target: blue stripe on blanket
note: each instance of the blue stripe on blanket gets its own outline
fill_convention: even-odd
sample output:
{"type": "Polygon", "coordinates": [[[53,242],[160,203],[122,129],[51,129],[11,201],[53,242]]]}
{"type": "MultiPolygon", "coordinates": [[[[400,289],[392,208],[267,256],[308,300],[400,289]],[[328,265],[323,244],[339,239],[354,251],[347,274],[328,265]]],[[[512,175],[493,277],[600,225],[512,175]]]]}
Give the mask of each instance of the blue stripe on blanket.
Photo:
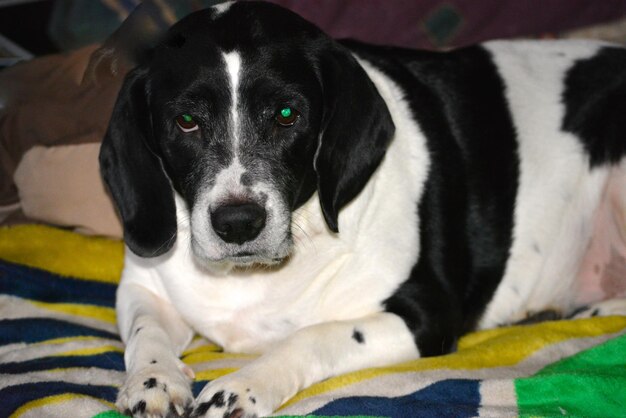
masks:
{"type": "Polygon", "coordinates": [[[49,382],[32,383],[10,386],[0,390],[0,417],[7,417],[13,413],[21,406],[33,400],[39,399],[50,396],[70,393],[86,395],[99,399],[104,399],[112,403],[114,402],[117,394],[117,388],[110,386],[102,386],[75,384],[66,382],[48,381],[49,382]]]}
{"type": "Polygon", "coordinates": [[[60,338],[82,336],[92,336],[119,340],[119,336],[109,332],[73,323],[47,318],[27,318],[21,319],[0,320],[0,345],[23,342],[26,343],[34,343],[56,338],[60,338]]]}
{"type": "Polygon", "coordinates": [[[408,417],[433,418],[448,417],[452,418],[473,417],[477,416],[481,400],[479,389],[480,381],[470,380],[444,380],[405,396],[392,398],[384,397],[368,397],[358,396],[338,399],[313,412],[312,415],[333,416],[366,415],[404,418],[408,417]]]}
{"type": "Polygon", "coordinates": [[[0,293],[37,301],[61,303],[86,304],[109,307],[113,307],[115,302],[116,285],[88,280],[82,280],[59,276],[42,270],[0,261],[0,293]]]}
{"type": "Polygon", "coordinates": [[[76,368],[80,367],[84,368],[95,367],[102,369],[121,371],[125,370],[123,357],[122,353],[116,352],[109,352],[96,355],[74,356],[52,356],[34,359],[21,362],[13,362],[0,364],[0,374],[17,374],[38,371],[58,369],[76,368]]]}
{"type": "Polygon", "coordinates": [[[199,395],[202,390],[211,380],[203,380],[199,381],[195,380],[197,381],[192,382],[192,392],[195,398],[199,395]]]}

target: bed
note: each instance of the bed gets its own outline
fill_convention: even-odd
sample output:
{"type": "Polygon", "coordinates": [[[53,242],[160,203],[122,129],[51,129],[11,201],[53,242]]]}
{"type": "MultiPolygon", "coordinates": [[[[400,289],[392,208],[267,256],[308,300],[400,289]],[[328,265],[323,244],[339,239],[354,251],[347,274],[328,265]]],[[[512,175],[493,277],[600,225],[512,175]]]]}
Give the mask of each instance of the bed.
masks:
{"type": "MultiPolygon", "coordinates": [[[[626,414],[626,318],[618,316],[503,328],[469,334],[460,341],[457,352],[446,356],[422,359],[389,367],[364,370],[326,380],[299,393],[276,412],[277,416],[484,417],[533,416],[618,417],[626,414]]],[[[123,262],[123,244],[118,240],[85,236],[65,230],[38,225],[23,225],[0,228],[0,417],[118,417],[114,404],[117,390],[124,377],[123,347],[116,328],[114,311],[115,293],[123,262]]],[[[197,395],[206,382],[233,371],[250,361],[255,356],[225,353],[206,340],[196,337],[181,358],[197,373],[192,388],[197,395]]]]}

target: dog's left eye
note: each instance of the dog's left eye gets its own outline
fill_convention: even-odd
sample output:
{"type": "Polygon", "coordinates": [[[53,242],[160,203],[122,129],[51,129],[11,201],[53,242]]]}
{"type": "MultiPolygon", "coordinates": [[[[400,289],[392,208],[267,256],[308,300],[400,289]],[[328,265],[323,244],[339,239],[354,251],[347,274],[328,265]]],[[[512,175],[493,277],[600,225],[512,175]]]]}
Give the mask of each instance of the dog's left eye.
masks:
{"type": "Polygon", "coordinates": [[[188,114],[181,114],[175,118],[176,123],[178,127],[182,132],[187,133],[198,130],[199,128],[198,124],[194,120],[192,116],[188,114]]]}
{"type": "Polygon", "coordinates": [[[275,118],[277,123],[281,126],[286,127],[291,126],[295,123],[299,116],[299,112],[292,108],[288,107],[284,107],[279,110],[275,118]]]}

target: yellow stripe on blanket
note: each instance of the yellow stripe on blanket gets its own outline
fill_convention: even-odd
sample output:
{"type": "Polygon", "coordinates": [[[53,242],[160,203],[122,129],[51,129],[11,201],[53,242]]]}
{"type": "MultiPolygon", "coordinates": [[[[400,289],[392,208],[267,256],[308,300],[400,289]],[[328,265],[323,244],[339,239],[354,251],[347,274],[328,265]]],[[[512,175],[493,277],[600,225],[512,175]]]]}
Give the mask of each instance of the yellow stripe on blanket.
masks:
{"type": "Polygon", "coordinates": [[[284,408],[305,399],[348,386],[363,381],[385,375],[441,369],[464,370],[473,370],[516,365],[538,351],[551,345],[575,338],[597,337],[626,330],[626,317],[622,316],[602,317],[578,320],[549,322],[527,327],[516,326],[482,331],[470,334],[461,339],[458,351],[449,355],[425,358],[389,367],[368,369],[329,379],[302,391],[280,408],[284,408]]]}
{"type": "MultiPolygon", "coordinates": [[[[204,353],[208,352],[217,353],[221,353],[222,349],[218,345],[208,342],[204,343],[204,344],[191,348],[184,350],[182,355],[183,357],[198,353],[204,353]]],[[[195,343],[199,340],[205,340],[200,337],[194,337],[191,344],[195,343]]]]}
{"type": "Polygon", "coordinates": [[[184,354],[181,359],[187,364],[191,365],[200,363],[221,360],[227,360],[240,359],[249,360],[253,359],[257,357],[256,355],[252,355],[235,353],[229,353],[210,351],[205,351],[201,352],[194,352],[190,354],[184,354]]]}
{"type": "Polygon", "coordinates": [[[110,283],[118,283],[122,271],[124,246],[121,241],[98,237],[80,235],[75,233],[41,225],[21,225],[0,228],[0,258],[11,262],[45,270],[65,276],[88,279],[110,283]]]}
{"type": "Polygon", "coordinates": [[[238,370],[237,368],[222,368],[218,369],[212,369],[200,371],[195,373],[195,381],[214,380],[218,378],[232,373],[238,370]]]}
{"type": "Polygon", "coordinates": [[[116,322],[116,318],[115,309],[111,308],[91,305],[64,303],[52,303],[33,301],[28,301],[36,306],[53,311],[76,316],[92,318],[113,324],[116,322]]]}
{"type": "Polygon", "coordinates": [[[102,337],[88,336],[73,336],[71,337],[64,337],[47,340],[30,344],[33,345],[52,345],[69,343],[70,342],[83,341],[106,340],[102,337]]]}
{"type": "Polygon", "coordinates": [[[76,399],[83,398],[95,400],[101,403],[111,409],[115,409],[115,405],[104,400],[85,395],[69,393],[67,394],[55,395],[34,400],[27,403],[18,408],[14,413],[10,415],[10,418],[17,418],[36,408],[45,407],[56,403],[67,402],[76,399]]]}
{"type": "Polygon", "coordinates": [[[54,354],[54,357],[69,356],[89,356],[101,354],[109,352],[116,352],[123,353],[125,349],[111,345],[105,345],[105,346],[71,350],[54,354]]]}

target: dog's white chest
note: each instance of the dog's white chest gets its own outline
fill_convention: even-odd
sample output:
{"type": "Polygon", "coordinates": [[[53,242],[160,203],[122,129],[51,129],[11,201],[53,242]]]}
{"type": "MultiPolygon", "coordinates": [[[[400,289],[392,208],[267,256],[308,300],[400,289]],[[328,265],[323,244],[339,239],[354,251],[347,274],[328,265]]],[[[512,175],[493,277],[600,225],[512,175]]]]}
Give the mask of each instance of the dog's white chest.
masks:
{"type": "MultiPolygon", "coordinates": [[[[278,341],[282,340],[298,329],[332,319],[356,317],[379,310],[382,297],[376,290],[369,292],[359,292],[357,302],[346,303],[347,298],[356,297],[353,290],[355,285],[351,280],[338,277],[348,258],[341,253],[347,251],[340,240],[325,236],[313,237],[303,247],[312,251],[300,251],[287,262],[270,274],[265,269],[257,272],[232,271],[226,276],[210,275],[195,264],[190,251],[174,251],[168,259],[162,260],[152,274],[157,276],[151,287],[158,281],[158,293],[173,305],[184,321],[199,333],[230,352],[262,352],[278,341]]],[[[184,243],[188,239],[183,232],[178,241],[184,243]]],[[[389,292],[381,287],[380,291],[389,292]]]]}

